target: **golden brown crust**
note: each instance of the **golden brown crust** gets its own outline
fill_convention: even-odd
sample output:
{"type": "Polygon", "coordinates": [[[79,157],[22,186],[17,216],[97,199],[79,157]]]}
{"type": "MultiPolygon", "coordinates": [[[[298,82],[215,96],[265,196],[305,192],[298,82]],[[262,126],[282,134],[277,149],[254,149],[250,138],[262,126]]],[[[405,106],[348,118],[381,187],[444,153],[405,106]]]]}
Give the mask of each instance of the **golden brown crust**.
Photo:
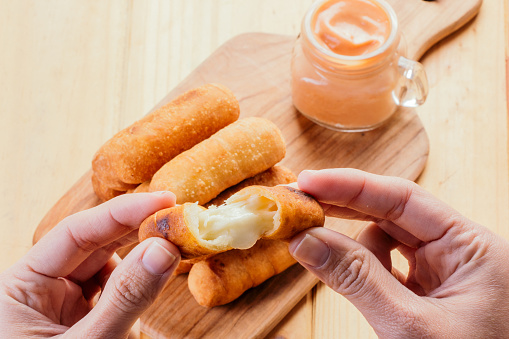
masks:
{"type": "Polygon", "coordinates": [[[139,185],[134,189],[133,193],[138,193],[149,192],[150,181],[145,181],[147,182],[144,182],[139,185]]]}
{"type": "Polygon", "coordinates": [[[263,238],[270,239],[288,239],[299,232],[311,227],[323,226],[325,220],[325,216],[322,205],[310,195],[300,190],[287,186],[263,187],[265,186],[249,186],[238,193],[244,195],[258,195],[266,197],[276,202],[278,206],[280,226],[270,234],[264,235],[263,238]]]}
{"type": "MultiPolygon", "coordinates": [[[[279,224],[276,230],[269,234],[261,237],[268,239],[287,239],[306,228],[323,226],[325,219],[323,208],[314,198],[303,192],[287,186],[266,187],[262,186],[250,186],[241,190],[231,198],[254,195],[260,195],[275,201],[278,207],[279,219],[279,224]]],[[[206,209],[190,203],[185,204],[165,209],[157,212],[143,221],[139,230],[139,238],[140,242],[147,238],[155,236],[164,238],[172,242],[179,248],[183,259],[193,258],[223,252],[233,248],[227,244],[212,246],[203,245],[190,230],[189,220],[198,220],[198,211],[206,209]]]]}
{"type": "Polygon", "coordinates": [[[194,263],[187,259],[186,259],[179,261],[179,264],[173,273],[173,275],[179,275],[184,274],[189,272],[194,264],[194,263]]]}
{"type": "Polygon", "coordinates": [[[95,192],[98,198],[103,202],[111,199],[115,197],[123,194],[127,192],[112,189],[103,184],[97,177],[94,173],[92,176],[92,185],[95,192]]]}
{"type": "Polygon", "coordinates": [[[296,182],[297,176],[292,171],[285,167],[280,165],[276,165],[263,172],[244,180],[238,184],[229,188],[222,192],[215,198],[202,206],[207,207],[213,205],[219,206],[231,196],[242,189],[249,186],[256,185],[266,186],[269,187],[296,182]]]}
{"type": "Polygon", "coordinates": [[[214,256],[194,264],[189,273],[188,280],[189,289],[198,303],[203,306],[212,307],[228,303],[236,299],[248,289],[257,286],[273,276],[280,273],[295,263],[295,259],[288,253],[288,244],[282,241],[272,240],[259,240],[252,248],[245,250],[232,250],[214,256]]]}
{"type": "Polygon", "coordinates": [[[233,94],[224,86],[213,84],[209,84],[189,91],[180,96],[168,104],[154,111],[125,129],[119,132],[102,146],[95,155],[92,164],[93,171],[105,186],[111,189],[125,191],[133,184],[139,184],[150,179],[158,169],[172,158],[210,136],[222,128],[238,119],[239,111],[239,105],[233,94]]]}
{"type": "MultiPolygon", "coordinates": [[[[238,184],[227,189],[213,199],[208,203],[203,206],[206,207],[213,205],[221,205],[232,195],[244,188],[253,185],[260,185],[269,187],[278,185],[287,184],[297,181],[297,176],[289,169],[280,165],[276,165],[265,171],[245,180],[238,184]]],[[[202,257],[197,259],[186,259],[181,261],[174,273],[176,275],[188,273],[192,267],[194,263],[204,260],[202,257]]]]}
{"type": "MultiPolygon", "coordinates": [[[[185,274],[183,273],[188,273],[194,264],[201,261],[205,260],[213,256],[213,254],[207,255],[195,258],[187,259],[182,259],[173,274],[176,275],[185,274]]],[[[214,255],[218,255],[216,254],[214,254],[214,255]]]]}
{"type": "Polygon", "coordinates": [[[252,117],[239,120],[219,131],[208,139],[201,142],[189,150],[177,156],[166,164],[153,176],[150,186],[150,191],[171,191],[177,195],[177,203],[196,202],[203,204],[209,201],[227,188],[268,169],[284,158],[286,150],[284,140],[279,129],[271,122],[262,118],[252,117]]]}
{"type": "MultiPolygon", "coordinates": [[[[186,207],[193,204],[185,204],[161,210],[150,216],[141,223],[139,230],[139,242],[151,237],[159,237],[167,239],[180,249],[182,259],[187,259],[199,257],[220,252],[201,246],[198,241],[190,230],[188,224],[187,211],[186,207]]],[[[201,209],[205,208],[197,206],[201,209]]]]}

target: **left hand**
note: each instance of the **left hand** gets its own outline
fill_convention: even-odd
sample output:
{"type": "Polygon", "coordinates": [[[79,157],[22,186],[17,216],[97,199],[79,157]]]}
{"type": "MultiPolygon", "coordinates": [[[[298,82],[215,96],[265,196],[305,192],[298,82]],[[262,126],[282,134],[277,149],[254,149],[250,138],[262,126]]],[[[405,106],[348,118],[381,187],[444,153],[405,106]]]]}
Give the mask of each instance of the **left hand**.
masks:
{"type": "Polygon", "coordinates": [[[180,253],[174,245],[164,239],[156,238],[147,239],[136,247],[119,263],[114,258],[115,251],[137,241],[138,227],[145,218],[159,210],[175,205],[175,197],[171,192],[161,193],[141,193],[120,196],[94,208],[67,217],[38,242],[24,257],[0,275],[0,326],[3,337],[46,337],[65,334],[71,337],[127,337],[132,326],[140,316],[153,302],[180,261],[180,253]],[[95,295],[102,292],[94,307],[95,295]]]}

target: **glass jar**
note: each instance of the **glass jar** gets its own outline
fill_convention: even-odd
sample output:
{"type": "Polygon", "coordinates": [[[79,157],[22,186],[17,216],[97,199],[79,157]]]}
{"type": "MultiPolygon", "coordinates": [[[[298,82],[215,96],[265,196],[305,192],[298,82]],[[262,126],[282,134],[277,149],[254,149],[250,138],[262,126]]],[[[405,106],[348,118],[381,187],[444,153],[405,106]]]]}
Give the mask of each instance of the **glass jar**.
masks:
{"type": "MultiPolygon", "coordinates": [[[[408,107],[416,107],[425,102],[428,89],[426,75],[422,64],[405,58],[402,54],[401,39],[396,14],[389,4],[382,0],[368,0],[383,9],[389,21],[390,29],[386,40],[376,50],[360,55],[343,55],[335,53],[324,45],[313,31],[313,26],[316,16],[325,4],[341,2],[341,0],[322,0],[314,3],[305,16],[302,22],[301,32],[293,51],[291,71],[292,99],[295,107],[305,116],[316,123],[331,129],[354,132],[371,130],[381,125],[393,115],[399,106],[408,107]]],[[[348,0],[352,1],[368,1],[366,0],[348,0]]]]}

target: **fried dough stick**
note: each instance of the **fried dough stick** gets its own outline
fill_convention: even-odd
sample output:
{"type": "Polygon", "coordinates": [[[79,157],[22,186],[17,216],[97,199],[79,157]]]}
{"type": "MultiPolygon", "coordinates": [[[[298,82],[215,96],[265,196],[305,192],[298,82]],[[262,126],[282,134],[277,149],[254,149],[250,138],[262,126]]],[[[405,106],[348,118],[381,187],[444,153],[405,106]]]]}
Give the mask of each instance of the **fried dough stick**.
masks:
{"type": "MultiPolygon", "coordinates": [[[[249,178],[234,186],[229,188],[208,203],[203,206],[206,207],[214,205],[217,206],[223,204],[229,197],[245,187],[256,185],[266,186],[269,187],[296,182],[297,176],[287,168],[283,166],[277,165],[257,175],[256,176],[249,178]]],[[[188,273],[196,260],[185,260],[185,259],[180,262],[174,273],[176,275],[188,273]]],[[[229,251],[226,253],[232,253],[231,255],[235,255],[233,252],[237,251],[229,251]]]]}
{"type": "Polygon", "coordinates": [[[216,197],[202,206],[207,207],[214,205],[218,206],[222,204],[232,195],[246,187],[256,185],[270,187],[292,183],[297,181],[297,176],[289,169],[281,165],[275,165],[267,170],[247,179],[244,180],[238,184],[227,189],[222,192],[216,197]]]}
{"type": "MultiPolygon", "coordinates": [[[[270,187],[283,184],[288,184],[297,181],[297,176],[287,168],[281,165],[277,165],[265,171],[245,180],[238,184],[225,190],[219,195],[204,206],[207,207],[213,205],[222,205],[226,199],[243,188],[254,185],[260,185],[270,187]]],[[[176,275],[186,273],[188,273],[192,265],[198,260],[195,259],[191,260],[182,260],[174,273],[176,275]]],[[[148,187],[151,182],[144,182],[134,189],[127,192],[129,193],[148,192],[148,187]]],[[[123,258],[134,246],[128,248],[122,249],[117,252],[123,258]]]]}
{"type": "Polygon", "coordinates": [[[246,249],[252,247],[258,239],[287,239],[305,229],[312,227],[323,226],[325,219],[323,208],[313,197],[299,190],[286,186],[265,187],[261,186],[249,186],[232,195],[225,204],[218,207],[213,206],[207,209],[196,204],[188,203],[159,211],[142,222],[139,232],[140,242],[147,238],[155,236],[166,238],[178,247],[184,260],[222,252],[232,249],[246,249]]]}
{"type": "Polygon", "coordinates": [[[261,239],[252,248],[244,250],[233,250],[218,254],[194,264],[189,272],[188,285],[191,293],[199,304],[206,307],[212,307],[226,304],[236,299],[250,288],[258,286],[266,280],[280,273],[297,262],[288,252],[288,243],[282,241],[261,239]]]}
{"type": "Polygon", "coordinates": [[[188,91],[166,105],[156,110],[118,133],[104,144],[95,155],[92,164],[92,169],[98,181],[111,190],[124,192],[132,188],[136,185],[151,179],[155,172],[171,159],[212,135],[222,128],[237,120],[239,115],[239,104],[232,92],[223,86],[215,84],[208,84],[198,88],[188,91]]]}
{"type": "Polygon", "coordinates": [[[177,203],[196,202],[201,205],[205,204],[226,189],[244,180],[268,169],[284,158],[286,150],[284,140],[278,127],[268,120],[256,117],[252,117],[239,120],[222,129],[212,136],[172,159],[154,174],[150,184],[150,191],[171,191],[177,196],[177,203]]]}

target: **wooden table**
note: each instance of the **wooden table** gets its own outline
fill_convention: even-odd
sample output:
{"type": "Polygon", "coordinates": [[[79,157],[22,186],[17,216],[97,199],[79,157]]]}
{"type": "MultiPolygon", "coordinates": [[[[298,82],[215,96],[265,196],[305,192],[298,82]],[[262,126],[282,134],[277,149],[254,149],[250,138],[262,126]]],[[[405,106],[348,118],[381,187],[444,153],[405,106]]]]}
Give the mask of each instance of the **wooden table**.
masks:
{"type": "MultiPolygon", "coordinates": [[[[0,135],[0,259],[0,272],[12,265],[30,248],[33,233],[40,220],[49,209],[90,166],[91,158],[99,146],[117,131],[141,117],[223,42],[241,33],[252,31],[296,35],[310,0],[270,0],[214,1],[210,0],[136,1],[56,1],[0,0],[0,121],[3,129],[0,135]]],[[[419,184],[467,216],[509,239],[508,117],[508,106],[509,0],[486,0],[477,18],[428,52],[422,60],[427,70],[431,92],[426,104],[417,110],[429,136],[430,153],[426,169],[418,180],[419,184]]],[[[374,337],[374,333],[361,315],[344,299],[320,283],[285,319],[272,333],[270,337],[307,338],[337,338],[374,337]]]]}

